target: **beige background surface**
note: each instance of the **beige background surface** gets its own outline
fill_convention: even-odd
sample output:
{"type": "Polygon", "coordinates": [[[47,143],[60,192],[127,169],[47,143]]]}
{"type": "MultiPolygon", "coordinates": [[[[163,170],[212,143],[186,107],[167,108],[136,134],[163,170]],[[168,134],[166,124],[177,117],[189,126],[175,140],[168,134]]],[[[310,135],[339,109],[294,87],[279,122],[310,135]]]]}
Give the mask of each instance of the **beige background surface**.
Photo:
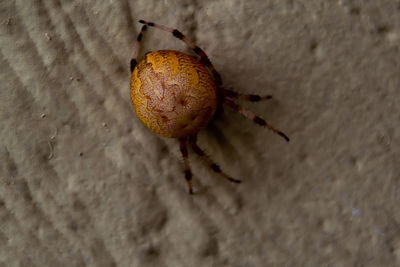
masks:
{"type": "MultiPolygon", "coordinates": [[[[0,2],[0,266],[377,266],[400,266],[399,158],[400,134],[400,0],[365,1],[303,0],[234,1],[46,1],[10,0],[0,2]],[[244,181],[239,185],[230,184],[213,173],[195,154],[190,152],[196,195],[188,195],[177,141],[158,137],[143,126],[132,109],[129,97],[129,62],[140,26],[137,19],[145,19],[178,28],[205,50],[224,79],[224,84],[241,92],[274,95],[274,100],[260,103],[242,103],[291,136],[290,144],[228,109],[199,136],[199,143],[227,173],[244,181]]],[[[173,49],[190,52],[183,44],[166,33],[150,29],[144,40],[144,50],[173,49]]]]}

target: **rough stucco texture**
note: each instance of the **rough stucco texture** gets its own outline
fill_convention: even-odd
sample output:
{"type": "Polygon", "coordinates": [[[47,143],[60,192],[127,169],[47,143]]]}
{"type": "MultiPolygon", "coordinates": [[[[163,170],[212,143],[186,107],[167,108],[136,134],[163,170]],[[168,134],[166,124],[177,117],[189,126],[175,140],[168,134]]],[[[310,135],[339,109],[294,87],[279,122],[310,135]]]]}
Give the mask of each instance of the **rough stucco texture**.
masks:
{"type": "MultiPolygon", "coordinates": [[[[400,169],[400,1],[390,0],[372,1],[320,0],[214,1],[34,1],[17,0],[0,2],[0,266],[400,266],[400,169]],[[188,196],[177,140],[158,137],[141,124],[131,106],[129,94],[129,63],[140,27],[137,19],[145,19],[178,28],[205,50],[222,76],[226,87],[245,93],[272,94],[273,100],[260,103],[240,102],[289,135],[290,143],[227,109],[199,136],[199,144],[229,174],[244,181],[239,185],[228,183],[213,172],[191,151],[190,156],[196,194],[188,196]]],[[[183,43],[167,34],[150,28],[144,39],[142,52],[160,49],[174,49],[191,53],[183,43]]]]}

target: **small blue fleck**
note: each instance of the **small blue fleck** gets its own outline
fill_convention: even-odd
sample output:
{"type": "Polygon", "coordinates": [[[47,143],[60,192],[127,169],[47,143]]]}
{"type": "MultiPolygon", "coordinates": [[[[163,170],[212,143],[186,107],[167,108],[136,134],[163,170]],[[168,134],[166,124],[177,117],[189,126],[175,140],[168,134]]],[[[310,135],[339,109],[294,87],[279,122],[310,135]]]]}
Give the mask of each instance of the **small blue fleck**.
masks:
{"type": "Polygon", "coordinates": [[[358,215],[360,212],[358,209],[352,208],[352,216],[358,215]]]}

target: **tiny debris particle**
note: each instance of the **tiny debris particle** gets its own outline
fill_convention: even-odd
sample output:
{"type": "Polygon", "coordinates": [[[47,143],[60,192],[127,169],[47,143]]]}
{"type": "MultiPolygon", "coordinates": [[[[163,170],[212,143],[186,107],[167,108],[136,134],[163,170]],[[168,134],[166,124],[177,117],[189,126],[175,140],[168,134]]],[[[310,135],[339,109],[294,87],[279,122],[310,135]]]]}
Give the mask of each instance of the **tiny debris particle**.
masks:
{"type": "Polygon", "coordinates": [[[45,112],[44,114],[43,112],[41,115],[41,118],[45,118],[46,116],[45,112]]]}
{"type": "Polygon", "coordinates": [[[58,133],[58,128],[56,127],[55,133],[51,136],[50,137],[51,140],[54,140],[58,133]]]}
{"type": "Polygon", "coordinates": [[[13,18],[11,17],[9,17],[6,22],[6,25],[11,25],[13,21],[13,18]]]}
{"type": "Polygon", "coordinates": [[[107,123],[103,122],[102,125],[102,126],[106,128],[108,126],[107,123]]]}
{"type": "Polygon", "coordinates": [[[71,76],[68,78],[72,81],[75,80],[79,82],[80,80],[80,78],[75,78],[72,76],[71,76]]]}
{"type": "Polygon", "coordinates": [[[52,142],[48,142],[49,150],[50,148],[50,153],[48,157],[48,160],[52,159],[53,155],[53,147],[51,143],[52,142]]]}
{"type": "Polygon", "coordinates": [[[52,37],[47,33],[45,33],[45,35],[48,41],[52,40],[52,37]]]}
{"type": "Polygon", "coordinates": [[[79,156],[82,157],[83,156],[83,152],[79,152],[79,156]]]}

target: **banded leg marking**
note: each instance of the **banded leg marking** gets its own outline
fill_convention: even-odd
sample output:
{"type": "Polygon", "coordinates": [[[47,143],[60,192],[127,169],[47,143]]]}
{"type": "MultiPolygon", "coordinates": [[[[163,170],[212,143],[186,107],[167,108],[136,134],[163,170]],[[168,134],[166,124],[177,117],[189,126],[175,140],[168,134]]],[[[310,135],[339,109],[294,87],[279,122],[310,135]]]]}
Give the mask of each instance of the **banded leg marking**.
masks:
{"type": "Polygon", "coordinates": [[[190,167],[188,155],[188,152],[186,142],[187,138],[181,138],[179,139],[180,143],[180,150],[183,158],[184,164],[184,169],[185,179],[186,179],[189,191],[189,194],[193,194],[192,183],[192,173],[190,167]]]}
{"type": "Polygon", "coordinates": [[[224,98],[223,101],[224,104],[233,109],[245,117],[262,126],[274,132],[282,137],[288,142],[290,140],[285,134],[266,122],[265,120],[258,116],[257,116],[250,111],[240,106],[231,100],[227,98],[224,98]]]}
{"type": "Polygon", "coordinates": [[[199,155],[210,167],[212,170],[231,182],[238,183],[242,182],[229,176],[221,170],[219,166],[208,157],[205,153],[197,144],[197,135],[193,135],[189,137],[189,142],[191,146],[195,153],[199,155]]]}
{"type": "Polygon", "coordinates": [[[139,53],[140,45],[141,42],[143,38],[144,32],[146,31],[147,27],[146,25],[143,25],[140,32],[137,37],[136,46],[136,48],[133,54],[132,58],[130,62],[130,70],[132,73],[137,63],[137,58],[139,53]]]}
{"type": "Polygon", "coordinates": [[[254,102],[256,102],[271,99],[272,97],[271,95],[259,96],[260,95],[250,94],[243,94],[236,92],[232,90],[226,89],[220,89],[222,90],[222,94],[226,97],[230,97],[231,98],[244,100],[254,102]]]}
{"type": "Polygon", "coordinates": [[[175,37],[181,40],[187,44],[200,58],[200,62],[205,66],[209,68],[209,69],[213,75],[217,86],[218,87],[222,85],[222,80],[220,75],[216,70],[209,59],[205,52],[191,41],[187,39],[185,35],[180,32],[179,30],[171,28],[158,24],[152,22],[148,22],[143,20],[139,20],[139,23],[145,24],[145,25],[159,29],[164,31],[169,32],[175,37]]]}

